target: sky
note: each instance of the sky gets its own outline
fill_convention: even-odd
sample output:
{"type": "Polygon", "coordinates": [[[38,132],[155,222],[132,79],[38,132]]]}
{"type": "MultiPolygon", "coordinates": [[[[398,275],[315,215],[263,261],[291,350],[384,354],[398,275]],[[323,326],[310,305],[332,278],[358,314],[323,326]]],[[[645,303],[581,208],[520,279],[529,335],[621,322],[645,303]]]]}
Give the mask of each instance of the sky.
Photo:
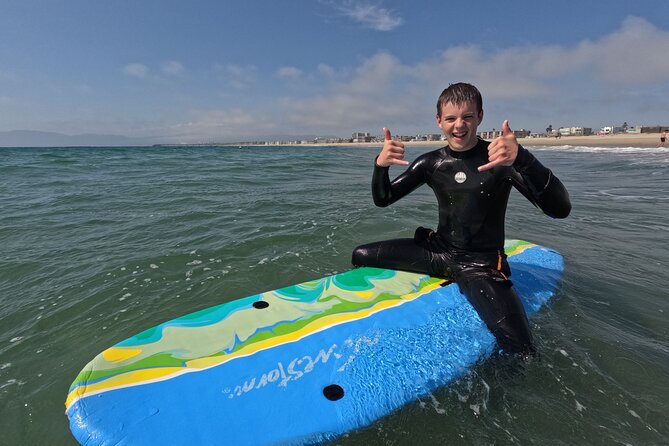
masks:
{"type": "Polygon", "coordinates": [[[385,126],[394,134],[410,135],[440,132],[435,123],[436,98],[452,82],[470,82],[483,93],[485,118],[479,130],[499,129],[506,118],[512,128],[543,132],[547,127],[578,126],[597,128],[607,125],[669,125],[669,0],[496,1],[366,0],[113,0],[0,0],[0,131],[25,130],[79,134],[121,135],[156,142],[186,143],[261,140],[307,136],[348,136],[357,131],[380,135],[385,126]]]}

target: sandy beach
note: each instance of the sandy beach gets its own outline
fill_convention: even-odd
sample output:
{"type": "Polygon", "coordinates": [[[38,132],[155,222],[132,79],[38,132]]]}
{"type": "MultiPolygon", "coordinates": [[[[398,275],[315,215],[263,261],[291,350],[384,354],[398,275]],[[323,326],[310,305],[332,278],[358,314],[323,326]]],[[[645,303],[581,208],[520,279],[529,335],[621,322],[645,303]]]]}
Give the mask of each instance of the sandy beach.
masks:
{"type": "MultiPolygon", "coordinates": [[[[657,148],[660,142],[660,133],[645,133],[643,134],[621,134],[598,136],[600,135],[580,136],[567,136],[559,138],[518,138],[519,143],[524,146],[573,146],[596,147],[624,147],[657,148]]],[[[372,142],[368,143],[351,143],[329,144],[301,144],[311,146],[349,146],[372,147],[379,147],[381,143],[377,142],[372,142]]],[[[445,141],[411,141],[405,143],[406,147],[418,146],[439,147],[445,145],[445,141]]],[[[666,145],[668,151],[669,149],[669,141],[666,145]]]]}
{"type": "Polygon", "coordinates": [[[551,146],[563,146],[567,145],[572,146],[599,147],[631,147],[654,148],[658,146],[660,142],[660,138],[659,133],[646,133],[642,134],[626,134],[606,135],[600,136],[596,135],[584,136],[570,136],[558,138],[523,138],[518,140],[523,145],[530,146],[534,145],[551,146]]]}

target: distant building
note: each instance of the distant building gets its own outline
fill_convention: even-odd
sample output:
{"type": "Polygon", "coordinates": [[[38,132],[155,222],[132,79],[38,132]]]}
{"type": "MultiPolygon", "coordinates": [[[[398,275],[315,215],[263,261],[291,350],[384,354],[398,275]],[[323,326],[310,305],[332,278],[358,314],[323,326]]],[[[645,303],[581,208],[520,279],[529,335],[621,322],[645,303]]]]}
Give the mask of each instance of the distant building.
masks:
{"type": "Polygon", "coordinates": [[[371,142],[372,138],[369,132],[356,132],[352,134],[353,143],[354,142],[358,143],[361,142],[371,142]]]}
{"type": "Polygon", "coordinates": [[[561,136],[587,136],[592,134],[592,128],[580,127],[562,127],[558,130],[561,136]]]}
{"type": "MultiPolygon", "coordinates": [[[[502,136],[503,132],[500,130],[494,130],[489,131],[481,131],[477,135],[483,139],[493,139],[502,136]]],[[[513,130],[514,135],[518,138],[525,138],[530,135],[530,131],[523,129],[513,130]]]]}
{"type": "Polygon", "coordinates": [[[661,131],[669,129],[669,124],[665,125],[659,126],[643,126],[641,129],[641,133],[660,133],[661,131]]]}
{"type": "Polygon", "coordinates": [[[483,139],[493,139],[499,137],[497,136],[501,136],[502,132],[494,129],[491,131],[482,131],[477,135],[483,139]]]}

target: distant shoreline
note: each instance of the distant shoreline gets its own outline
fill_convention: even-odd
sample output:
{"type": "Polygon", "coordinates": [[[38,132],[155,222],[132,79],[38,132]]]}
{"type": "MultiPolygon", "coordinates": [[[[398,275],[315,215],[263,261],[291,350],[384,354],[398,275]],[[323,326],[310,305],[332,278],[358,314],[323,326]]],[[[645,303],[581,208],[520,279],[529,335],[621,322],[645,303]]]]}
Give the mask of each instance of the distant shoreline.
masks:
{"type": "MultiPolygon", "coordinates": [[[[659,133],[646,133],[644,134],[621,134],[598,136],[599,135],[581,136],[567,136],[559,138],[550,137],[528,138],[519,138],[518,141],[521,145],[529,147],[536,146],[572,146],[595,147],[623,147],[656,148],[660,142],[660,138],[659,133]]],[[[380,147],[382,144],[378,142],[371,142],[369,143],[346,143],[312,144],[299,144],[299,146],[325,147],[330,146],[365,147],[380,147]]],[[[416,147],[441,147],[447,144],[445,141],[412,141],[404,143],[407,148],[416,147]]],[[[669,151],[669,142],[667,142],[666,146],[669,151]]]]}
{"type": "MultiPolygon", "coordinates": [[[[646,148],[658,148],[660,141],[660,133],[644,133],[642,134],[626,134],[578,136],[565,136],[560,138],[550,137],[526,138],[519,138],[518,141],[521,145],[529,147],[536,146],[562,147],[567,146],[598,147],[608,148],[623,147],[646,148]]],[[[277,144],[263,143],[247,144],[243,143],[206,143],[134,145],[129,144],[109,145],[81,145],[77,144],[20,146],[8,145],[0,148],[78,148],[113,147],[215,147],[335,147],[368,148],[378,148],[382,147],[382,142],[367,142],[363,143],[353,142],[325,143],[286,143],[277,144]]],[[[409,141],[404,143],[407,148],[416,147],[442,147],[446,145],[446,141],[409,141]]],[[[669,141],[665,146],[669,151],[669,141]]]]}

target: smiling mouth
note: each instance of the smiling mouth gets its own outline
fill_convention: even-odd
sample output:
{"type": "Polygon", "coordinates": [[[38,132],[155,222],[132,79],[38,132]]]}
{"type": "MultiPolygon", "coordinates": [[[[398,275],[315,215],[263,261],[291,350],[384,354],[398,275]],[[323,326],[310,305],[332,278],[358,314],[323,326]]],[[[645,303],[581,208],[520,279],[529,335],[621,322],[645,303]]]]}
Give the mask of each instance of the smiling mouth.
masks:
{"type": "Polygon", "coordinates": [[[465,131],[466,132],[453,132],[452,135],[456,138],[463,138],[469,133],[465,131]]]}

